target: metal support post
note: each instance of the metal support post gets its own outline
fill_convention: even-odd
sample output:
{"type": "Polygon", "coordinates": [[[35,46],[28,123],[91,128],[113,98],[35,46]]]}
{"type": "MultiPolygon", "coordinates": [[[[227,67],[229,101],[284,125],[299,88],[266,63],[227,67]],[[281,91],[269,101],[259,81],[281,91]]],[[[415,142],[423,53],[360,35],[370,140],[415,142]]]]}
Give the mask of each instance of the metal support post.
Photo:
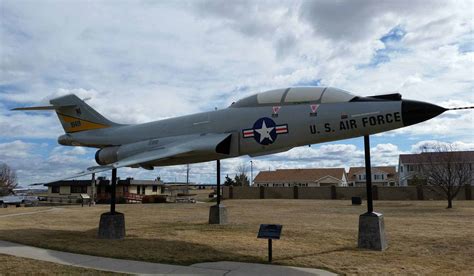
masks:
{"type": "Polygon", "coordinates": [[[216,189],[217,197],[217,206],[220,206],[221,194],[221,189],[220,185],[221,179],[220,164],[220,160],[218,160],[216,161],[217,169],[216,184],[217,191],[216,189]]]}
{"type": "Polygon", "coordinates": [[[373,212],[373,206],[372,189],[371,168],[370,146],[370,144],[369,135],[365,135],[364,138],[365,159],[366,179],[367,204],[368,211],[366,212],[371,213],[373,212]]]}
{"type": "Polygon", "coordinates": [[[110,201],[111,206],[110,213],[115,214],[115,210],[116,194],[117,175],[117,169],[115,168],[113,169],[112,170],[111,189],[111,203],[110,201]]]}

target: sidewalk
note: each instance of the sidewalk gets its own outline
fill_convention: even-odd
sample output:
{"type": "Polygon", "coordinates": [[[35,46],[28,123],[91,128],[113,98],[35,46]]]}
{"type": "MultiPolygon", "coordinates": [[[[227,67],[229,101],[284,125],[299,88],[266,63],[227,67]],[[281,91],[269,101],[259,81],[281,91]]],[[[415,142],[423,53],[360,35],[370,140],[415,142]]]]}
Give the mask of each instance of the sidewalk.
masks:
{"type": "Polygon", "coordinates": [[[0,254],[4,254],[33,259],[51,262],[65,265],[69,265],[107,271],[135,274],[174,275],[178,274],[193,275],[224,275],[228,276],[247,275],[318,275],[327,276],[336,274],[324,270],[316,269],[260,264],[251,263],[229,262],[222,262],[200,263],[189,266],[171,265],[109,258],[77,254],[38,248],[0,240],[0,254]]]}

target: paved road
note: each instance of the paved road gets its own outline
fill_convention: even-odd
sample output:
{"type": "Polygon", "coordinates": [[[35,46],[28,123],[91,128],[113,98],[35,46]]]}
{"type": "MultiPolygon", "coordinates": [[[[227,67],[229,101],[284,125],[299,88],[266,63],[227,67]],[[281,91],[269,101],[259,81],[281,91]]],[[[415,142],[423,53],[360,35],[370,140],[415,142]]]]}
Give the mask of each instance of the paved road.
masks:
{"type": "Polygon", "coordinates": [[[221,262],[201,263],[188,266],[171,265],[118,259],[100,257],[56,251],[33,247],[5,241],[0,241],[0,253],[33,259],[52,262],[65,265],[69,265],[107,271],[135,274],[176,275],[224,275],[228,276],[247,275],[256,275],[260,276],[267,275],[324,275],[322,276],[337,275],[330,272],[318,269],[259,264],[234,262],[221,262]]]}

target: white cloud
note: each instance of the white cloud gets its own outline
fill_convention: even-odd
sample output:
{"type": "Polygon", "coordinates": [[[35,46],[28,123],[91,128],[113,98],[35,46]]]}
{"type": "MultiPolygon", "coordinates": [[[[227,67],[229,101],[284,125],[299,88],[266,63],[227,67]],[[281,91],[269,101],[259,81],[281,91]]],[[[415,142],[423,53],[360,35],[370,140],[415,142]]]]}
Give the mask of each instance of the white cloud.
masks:
{"type": "Polygon", "coordinates": [[[15,140],[15,141],[4,143],[0,143],[0,161],[5,160],[11,158],[27,158],[31,155],[31,151],[34,145],[30,143],[26,143],[20,140],[15,140]]]}
{"type": "MultiPolygon", "coordinates": [[[[260,1],[140,2],[122,1],[111,6],[108,2],[10,1],[1,1],[2,17],[0,36],[2,41],[0,77],[0,140],[9,143],[18,139],[45,139],[52,145],[63,131],[55,115],[50,113],[16,113],[9,111],[10,107],[47,103],[49,98],[76,92],[81,98],[92,97],[88,103],[109,119],[122,123],[138,123],[224,107],[253,92],[320,80],[322,85],[332,85],[363,95],[371,95],[397,91],[407,98],[426,101],[449,107],[474,104],[474,59],[472,33],[473,1],[467,1],[296,1],[260,1]],[[379,39],[395,29],[399,38],[384,42],[379,39]]],[[[380,164],[393,164],[397,152],[409,148],[411,139],[425,139],[427,134],[440,141],[457,141],[467,144],[472,141],[473,114],[469,111],[448,112],[421,124],[379,135],[385,139],[383,144],[374,145],[374,161],[380,164]]],[[[332,144],[308,148],[301,148],[266,158],[255,159],[255,170],[284,167],[361,165],[363,151],[354,145],[332,144]]],[[[25,144],[35,144],[24,150],[34,157],[30,160],[14,159],[25,178],[38,179],[37,174],[56,175],[59,168],[68,171],[93,165],[93,150],[64,148],[64,150],[41,147],[44,141],[28,140],[25,144]]],[[[143,176],[165,175],[172,180],[175,174],[183,180],[184,166],[173,166],[150,172],[134,169],[123,170],[124,174],[143,176]]],[[[213,180],[213,163],[191,165],[202,174],[193,181],[213,180]]],[[[223,161],[223,167],[230,173],[249,157],[223,161]]]]}

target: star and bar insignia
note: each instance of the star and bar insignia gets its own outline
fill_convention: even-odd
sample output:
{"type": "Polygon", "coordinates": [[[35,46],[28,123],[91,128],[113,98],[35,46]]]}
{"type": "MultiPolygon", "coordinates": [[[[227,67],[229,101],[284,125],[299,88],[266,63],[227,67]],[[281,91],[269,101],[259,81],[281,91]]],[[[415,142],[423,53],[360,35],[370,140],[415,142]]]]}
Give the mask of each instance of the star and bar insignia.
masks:
{"type": "Polygon", "coordinates": [[[277,125],[271,118],[264,117],[257,120],[254,124],[253,128],[249,129],[245,129],[242,131],[243,135],[243,138],[253,138],[260,144],[264,145],[268,145],[274,143],[277,138],[279,134],[288,134],[288,125],[286,124],[277,125]]]}

